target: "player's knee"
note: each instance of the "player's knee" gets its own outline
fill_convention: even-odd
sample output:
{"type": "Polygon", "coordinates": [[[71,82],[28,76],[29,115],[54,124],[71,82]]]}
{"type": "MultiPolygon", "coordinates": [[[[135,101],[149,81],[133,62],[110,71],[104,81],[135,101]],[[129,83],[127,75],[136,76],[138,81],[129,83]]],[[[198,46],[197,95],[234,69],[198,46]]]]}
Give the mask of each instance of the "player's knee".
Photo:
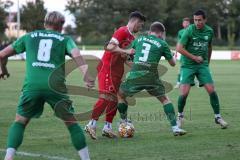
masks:
{"type": "Polygon", "coordinates": [[[29,123],[30,119],[17,114],[15,118],[15,122],[18,122],[25,125],[25,126],[29,123]]]}
{"type": "Polygon", "coordinates": [[[213,93],[214,91],[215,93],[215,89],[213,85],[211,84],[207,84],[206,83],[205,88],[209,94],[209,95],[213,93]]]}
{"type": "Polygon", "coordinates": [[[70,121],[72,120],[68,121],[64,121],[64,124],[68,127],[75,124],[77,124],[79,123],[75,120],[70,121]]]}
{"type": "Polygon", "coordinates": [[[110,94],[106,93],[107,94],[99,94],[99,99],[104,99],[106,101],[113,101],[117,102],[118,101],[118,97],[114,94],[110,94]]]}
{"type": "Polygon", "coordinates": [[[164,96],[157,97],[163,105],[165,105],[171,103],[170,98],[169,100],[168,96],[164,95],[164,96]]]}

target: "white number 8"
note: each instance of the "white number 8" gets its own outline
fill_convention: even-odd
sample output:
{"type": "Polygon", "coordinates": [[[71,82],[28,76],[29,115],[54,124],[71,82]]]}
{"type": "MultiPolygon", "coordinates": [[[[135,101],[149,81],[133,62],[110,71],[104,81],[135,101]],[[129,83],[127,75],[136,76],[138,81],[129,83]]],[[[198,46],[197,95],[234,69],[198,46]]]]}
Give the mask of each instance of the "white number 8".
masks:
{"type": "Polygon", "coordinates": [[[37,59],[40,61],[48,62],[50,59],[51,50],[53,41],[51,40],[53,39],[42,39],[41,41],[40,39],[39,45],[37,59]]]}

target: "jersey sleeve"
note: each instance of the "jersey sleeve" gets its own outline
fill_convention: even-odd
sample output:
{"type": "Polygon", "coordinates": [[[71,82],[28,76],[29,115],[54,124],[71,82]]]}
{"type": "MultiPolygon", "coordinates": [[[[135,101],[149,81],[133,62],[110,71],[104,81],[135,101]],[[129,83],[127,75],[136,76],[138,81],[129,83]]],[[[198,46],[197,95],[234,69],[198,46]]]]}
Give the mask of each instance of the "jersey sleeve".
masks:
{"type": "Polygon", "coordinates": [[[178,31],[177,38],[178,42],[181,38],[181,31],[182,30],[178,31]]]}
{"type": "Polygon", "coordinates": [[[78,48],[76,44],[73,40],[73,39],[69,37],[68,36],[67,40],[66,44],[67,42],[66,47],[66,54],[71,55],[71,53],[72,49],[77,48],[78,48]]]}
{"type": "Polygon", "coordinates": [[[173,56],[169,47],[167,43],[165,43],[167,42],[163,43],[163,56],[164,56],[166,60],[171,60],[173,56]]]}
{"type": "Polygon", "coordinates": [[[131,48],[136,49],[137,39],[136,39],[133,41],[132,42],[129,48],[131,48]]]}
{"type": "Polygon", "coordinates": [[[26,48],[25,45],[25,41],[26,35],[25,35],[21,37],[20,38],[13,42],[12,46],[13,48],[16,52],[18,54],[25,52],[26,48]]]}
{"type": "Polygon", "coordinates": [[[190,31],[188,26],[187,30],[186,28],[184,32],[183,32],[179,41],[179,43],[183,45],[184,46],[186,46],[189,40],[190,34],[189,36],[190,31]]]}
{"type": "Polygon", "coordinates": [[[119,28],[121,29],[116,30],[113,35],[110,41],[116,43],[118,46],[126,37],[126,33],[123,29],[119,28]]]}
{"type": "Polygon", "coordinates": [[[214,31],[212,29],[211,32],[211,36],[209,42],[209,44],[212,44],[212,40],[214,35],[214,31]]]}

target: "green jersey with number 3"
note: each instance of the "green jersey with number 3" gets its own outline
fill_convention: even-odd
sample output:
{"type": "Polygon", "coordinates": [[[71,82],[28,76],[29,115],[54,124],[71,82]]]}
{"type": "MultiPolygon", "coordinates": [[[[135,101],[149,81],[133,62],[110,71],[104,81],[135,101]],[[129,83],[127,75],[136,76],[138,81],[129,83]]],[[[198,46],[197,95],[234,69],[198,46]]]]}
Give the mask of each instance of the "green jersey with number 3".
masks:
{"type": "MultiPolygon", "coordinates": [[[[48,90],[50,89],[49,84],[49,77],[52,72],[62,65],[65,61],[65,55],[68,54],[70,55],[73,48],[77,48],[76,44],[70,37],[62,35],[62,34],[55,31],[49,30],[40,30],[31,32],[23,36],[17,40],[12,44],[13,49],[15,50],[17,54],[21,53],[26,52],[26,72],[24,84],[23,91],[31,91],[48,90]]],[[[60,73],[59,77],[54,79],[57,81],[53,83],[60,84],[60,85],[65,86],[65,70],[63,66],[58,73],[60,73]]]]}
{"type": "Polygon", "coordinates": [[[169,60],[172,58],[172,55],[168,45],[165,41],[153,35],[150,35],[146,36],[142,36],[135,40],[134,41],[131,47],[135,49],[134,63],[144,62],[145,63],[154,64],[158,64],[162,56],[169,60]]]}
{"type": "Polygon", "coordinates": [[[134,60],[133,61],[134,63],[130,73],[129,76],[133,77],[137,77],[140,75],[144,75],[147,71],[148,73],[150,72],[154,74],[157,73],[157,67],[160,60],[162,56],[167,60],[173,59],[172,58],[172,54],[168,45],[165,41],[153,35],[150,35],[146,36],[142,36],[138,38],[133,41],[132,46],[135,50],[134,60]]]}
{"type": "MultiPolygon", "coordinates": [[[[193,24],[192,24],[184,31],[182,36],[179,42],[184,46],[187,51],[194,55],[202,57],[204,61],[203,65],[208,65],[208,48],[212,41],[213,35],[213,29],[210,27],[206,25],[201,29],[197,29],[195,25],[193,24]]],[[[186,66],[199,65],[199,64],[185,56],[183,56],[182,59],[182,66],[186,66]]]]}

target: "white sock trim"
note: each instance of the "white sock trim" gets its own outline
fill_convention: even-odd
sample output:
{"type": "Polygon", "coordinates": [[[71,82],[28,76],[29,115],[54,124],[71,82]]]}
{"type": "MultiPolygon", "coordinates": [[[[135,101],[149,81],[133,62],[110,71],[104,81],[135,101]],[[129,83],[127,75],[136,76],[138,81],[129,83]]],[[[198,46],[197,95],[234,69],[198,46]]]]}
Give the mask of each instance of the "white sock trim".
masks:
{"type": "Polygon", "coordinates": [[[89,125],[92,125],[90,126],[96,127],[96,125],[97,121],[93,119],[89,121],[89,125]]]}
{"type": "Polygon", "coordinates": [[[221,119],[221,115],[219,114],[215,114],[215,118],[216,118],[220,117],[221,119]]]}
{"type": "Polygon", "coordinates": [[[182,113],[178,112],[178,116],[184,116],[184,112],[180,112],[182,113]]]}
{"type": "Polygon", "coordinates": [[[104,127],[104,128],[108,128],[112,129],[112,123],[106,121],[104,127]]]}
{"type": "Polygon", "coordinates": [[[13,159],[14,156],[16,152],[16,149],[12,148],[7,148],[6,153],[5,160],[12,159],[13,159]]]}
{"type": "Polygon", "coordinates": [[[79,157],[80,155],[81,160],[90,160],[88,149],[88,147],[86,147],[78,151],[79,157]]]}
{"type": "Polygon", "coordinates": [[[180,128],[176,125],[177,126],[172,126],[172,129],[173,131],[180,128]]]}

